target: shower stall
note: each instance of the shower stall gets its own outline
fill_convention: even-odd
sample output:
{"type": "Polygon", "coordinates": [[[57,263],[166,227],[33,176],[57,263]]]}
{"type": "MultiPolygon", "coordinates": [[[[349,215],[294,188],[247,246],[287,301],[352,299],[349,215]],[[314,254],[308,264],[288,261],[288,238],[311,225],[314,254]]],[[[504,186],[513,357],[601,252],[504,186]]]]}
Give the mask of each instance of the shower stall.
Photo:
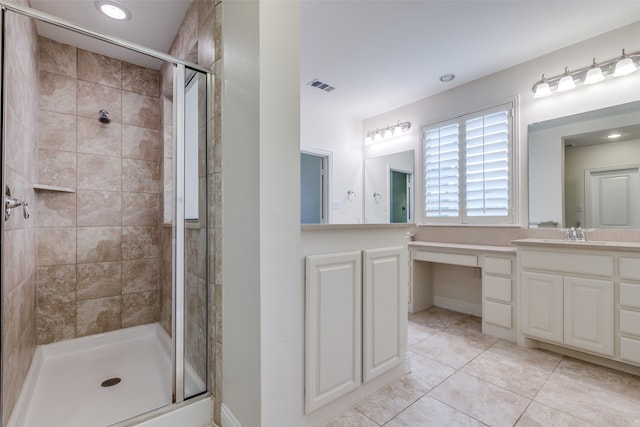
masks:
{"type": "Polygon", "coordinates": [[[0,0],[2,60],[2,185],[5,209],[0,244],[2,264],[1,306],[2,426],[65,426],[152,425],[158,417],[183,416],[170,421],[171,425],[201,425],[210,422],[212,414],[211,394],[214,362],[210,356],[213,311],[209,289],[214,282],[217,199],[213,135],[213,74],[190,55],[198,47],[185,45],[179,58],[90,30],[29,7],[0,0]]]}

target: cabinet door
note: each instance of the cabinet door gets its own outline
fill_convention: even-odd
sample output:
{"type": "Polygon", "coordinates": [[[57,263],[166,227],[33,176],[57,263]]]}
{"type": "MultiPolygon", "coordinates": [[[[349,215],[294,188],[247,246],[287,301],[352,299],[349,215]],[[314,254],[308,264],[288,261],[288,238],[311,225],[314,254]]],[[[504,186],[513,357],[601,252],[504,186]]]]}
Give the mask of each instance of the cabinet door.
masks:
{"type": "Polygon", "coordinates": [[[584,278],[564,277],[565,325],[565,344],[592,352],[609,356],[614,356],[614,286],[612,281],[590,279],[584,278]]]}
{"type": "Polygon", "coordinates": [[[311,256],[306,257],[306,295],[305,336],[306,354],[305,373],[306,393],[305,400],[307,413],[357,388],[361,383],[362,366],[361,361],[361,251],[311,256]]]}
{"type": "Polygon", "coordinates": [[[522,289],[521,301],[522,315],[522,330],[524,334],[557,343],[563,343],[563,277],[557,275],[523,272],[521,289],[522,289]]]}
{"type": "Polygon", "coordinates": [[[407,311],[406,286],[403,279],[402,269],[403,265],[402,259],[403,247],[388,248],[364,251],[363,304],[363,382],[367,382],[395,366],[402,361],[406,346],[407,311]]]}

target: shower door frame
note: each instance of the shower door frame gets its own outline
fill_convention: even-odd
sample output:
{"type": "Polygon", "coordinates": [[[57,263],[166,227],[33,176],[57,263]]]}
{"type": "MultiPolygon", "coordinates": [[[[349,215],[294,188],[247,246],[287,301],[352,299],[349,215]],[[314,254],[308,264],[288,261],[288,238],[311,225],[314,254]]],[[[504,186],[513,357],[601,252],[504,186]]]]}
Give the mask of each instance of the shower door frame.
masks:
{"type": "MultiPolygon", "coordinates": [[[[172,334],[173,348],[173,400],[170,404],[139,416],[145,419],[170,410],[177,404],[186,403],[187,400],[196,401],[200,397],[207,396],[211,386],[205,377],[206,390],[199,394],[185,398],[184,393],[184,329],[185,325],[184,312],[185,295],[184,290],[184,263],[185,259],[184,224],[184,162],[185,128],[184,112],[185,74],[187,68],[206,75],[206,106],[205,121],[207,146],[211,136],[212,96],[211,91],[213,87],[214,75],[210,70],[202,66],[141,45],[95,31],[78,25],[50,14],[4,0],[0,0],[0,75],[2,79],[0,83],[0,99],[4,99],[4,39],[5,17],[7,11],[13,12],[40,21],[154,58],[173,64],[174,86],[174,142],[176,149],[174,163],[174,190],[173,199],[174,217],[172,285],[172,316],[174,329],[172,334]]],[[[207,367],[210,355],[209,330],[209,308],[207,303],[206,348],[207,367]]],[[[4,129],[4,100],[0,105],[0,129],[4,129]]],[[[207,260],[206,273],[207,278],[205,286],[209,284],[208,258],[209,254],[208,238],[205,250],[207,260]]],[[[3,165],[5,160],[5,145],[3,136],[0,156],[3,165]]],[[[4,243],[0,234],[0,257],[4,254],[4,243]]],[[[0,386],[2,383],[4,367],[0,362],[0,386]]],[[[0,337],[4,335],[2,317],[0,315],[0,337]]],[[[5,179],[3,166],[1,179],[1,183],[4,188],[5,179]]],[[[128,425],[130,419],[117,424],[128,425]]],[[[4,410],[0,402],[0,418],[4,410]]],[[[0,360],[3,353],[0,345],[0,360]]],[[[207,188],[204,195],[209,194],[207,188]]]]}

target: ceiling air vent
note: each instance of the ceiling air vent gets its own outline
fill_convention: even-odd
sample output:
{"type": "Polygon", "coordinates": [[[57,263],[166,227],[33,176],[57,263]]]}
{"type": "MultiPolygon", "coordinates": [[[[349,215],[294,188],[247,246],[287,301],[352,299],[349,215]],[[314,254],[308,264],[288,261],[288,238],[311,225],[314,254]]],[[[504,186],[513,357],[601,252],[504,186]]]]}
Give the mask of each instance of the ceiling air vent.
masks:
{"type": "Polygon", "coordinates": [[[326,92],[330,92],[334,90],[336,88],[333,86],[328,84],[317,79],[315,79],[308,83],[307,84],[307,85],[320,89],[326,92]]]}

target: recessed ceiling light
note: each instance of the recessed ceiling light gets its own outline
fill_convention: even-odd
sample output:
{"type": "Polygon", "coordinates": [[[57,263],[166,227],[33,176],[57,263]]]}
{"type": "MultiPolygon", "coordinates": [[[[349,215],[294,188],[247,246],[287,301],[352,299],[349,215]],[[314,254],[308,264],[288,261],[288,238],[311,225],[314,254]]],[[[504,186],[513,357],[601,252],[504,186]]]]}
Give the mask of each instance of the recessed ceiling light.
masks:
{"type": "Polygon", "coordinates": [[[448,82],[452,81],[455,77],[455,75],[453,74],[445,74],[441,76],[440,77],[440,81],[443,82],[448,82]]]}
{"type": "Polygon", "coordinates": [[[126,8],[119,4],[115,2],[108,0],[96,0],[95,3],[96,8],[102,13],[110,18],[117,20],[130,20],[131,14],[126,8]]]}

